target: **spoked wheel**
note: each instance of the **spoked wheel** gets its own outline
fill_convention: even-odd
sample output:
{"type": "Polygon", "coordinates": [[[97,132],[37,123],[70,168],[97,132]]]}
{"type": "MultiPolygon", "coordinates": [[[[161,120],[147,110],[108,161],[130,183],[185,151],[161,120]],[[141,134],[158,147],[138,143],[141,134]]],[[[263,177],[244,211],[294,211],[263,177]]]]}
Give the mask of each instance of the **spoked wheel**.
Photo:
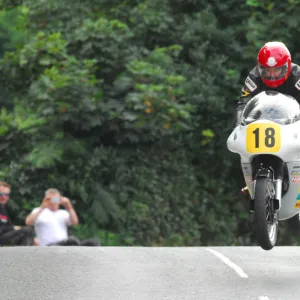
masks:
{"type": "Polygon", "coordinates": [[[300,231],[300,218],[299,213],[294,216],[288,219],[287,220],[288,227],[291,232],[296,233],[298,234],[300,231]]]}
{"type": "Polygon", "coordinates": [[[278,232],[278,214],[274,210],[273,204],[273,200],[275,196],[275,191],[274,184],[270,178],[257,178],[255,189],[254,206],[254,218],[256,235],[259,245],[265,250],[271,250],[275,245],[277,240],[278,232]]]}

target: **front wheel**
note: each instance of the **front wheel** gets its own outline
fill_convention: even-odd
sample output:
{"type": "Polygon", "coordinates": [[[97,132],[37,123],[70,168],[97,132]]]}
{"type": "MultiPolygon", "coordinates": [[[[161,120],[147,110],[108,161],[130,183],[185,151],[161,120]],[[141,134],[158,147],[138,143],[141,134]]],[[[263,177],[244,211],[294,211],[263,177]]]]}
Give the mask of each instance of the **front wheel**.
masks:
{"type": "Polygon", "coordinates": [[[263,177],[261,178],[257,178],[255,187],[254,206],[254,213],[255,231],[258,242],[261,247],[265,250],[271,250],[275,245],[277,240],[278,232],[278,214],[274,211],[273,204],[273,200],[275,196],[275,190],[273,181],[269,177],[263,177]]]}

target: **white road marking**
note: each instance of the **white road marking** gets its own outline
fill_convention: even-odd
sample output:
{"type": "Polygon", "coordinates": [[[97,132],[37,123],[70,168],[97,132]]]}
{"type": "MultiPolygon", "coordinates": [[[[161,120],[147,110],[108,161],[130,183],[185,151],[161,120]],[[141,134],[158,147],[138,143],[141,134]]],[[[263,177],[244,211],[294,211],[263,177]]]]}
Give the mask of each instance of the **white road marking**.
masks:
{"type": "Polygon", "coordinates": [[[268,297],[264,296],[260,296],[259,299],[260,300],[270,300],[268,297]]]}
{"type": "MultiPolygon", "coordinates": [[[[248,278],[248,276],[239,266],[234,263],[228,258],[222,254],[215,250],[207,248],[206,250],[212,253],[223,261],[223,262],[234,270],[235,270],[238,275],[243,278],[248,278]]],[[[269,300],[267,299],[259,299],[262,300],[269,300]]]]}

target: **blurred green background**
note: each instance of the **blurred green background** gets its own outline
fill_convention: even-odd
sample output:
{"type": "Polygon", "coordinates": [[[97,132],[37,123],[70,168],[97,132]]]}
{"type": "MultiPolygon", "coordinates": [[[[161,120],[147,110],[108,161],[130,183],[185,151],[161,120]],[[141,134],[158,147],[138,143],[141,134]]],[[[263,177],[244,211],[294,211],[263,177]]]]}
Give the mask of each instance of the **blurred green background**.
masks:
{"type": "MultiPolygon", "coordinates": [[[[258,50],[267,41],[278,40],[287,44],[295,63],[300,63],[299,17],[300,1],[218,0],[205,1],[187,0],[130,0],[126,1],[116,0],[0,0],[0,104],[0,179],[8,181],[12,186],[12,199],[9,207],[16,223],[23,224],[27,214],[41,202],[46,188],[55,187],[72,200],[81,224],[72,230],[81,238],[96,236],[100,238],[103,245],[154,246],[256,245],[247,200],[239,191],[244,185],[238,157],[227,150],[226,141],[232,129],[236,106],[245,77],[255,65],[258,50]]],[[[285,222],[281,222],[278,245],[298,245],[300,241],[297,234],[289,232],[285,222]]]]}

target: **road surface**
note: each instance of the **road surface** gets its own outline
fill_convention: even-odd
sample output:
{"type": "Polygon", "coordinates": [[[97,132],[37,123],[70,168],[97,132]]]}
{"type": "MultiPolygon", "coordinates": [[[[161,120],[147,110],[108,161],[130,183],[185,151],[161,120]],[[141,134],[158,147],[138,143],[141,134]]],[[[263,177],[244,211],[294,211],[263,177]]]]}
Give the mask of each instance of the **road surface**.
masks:
{"type": "Polygon", "coordinates": [[[104,247],[2,247],[0,265],[1,271],[0,282],[0,291],[1,299],[10,300],[113,300],[285,300],[300,299],[300,249],[296,247],[276,247],[269,251],[265,251],[258,247],[194,247],[186,248],[104,247]]]}

